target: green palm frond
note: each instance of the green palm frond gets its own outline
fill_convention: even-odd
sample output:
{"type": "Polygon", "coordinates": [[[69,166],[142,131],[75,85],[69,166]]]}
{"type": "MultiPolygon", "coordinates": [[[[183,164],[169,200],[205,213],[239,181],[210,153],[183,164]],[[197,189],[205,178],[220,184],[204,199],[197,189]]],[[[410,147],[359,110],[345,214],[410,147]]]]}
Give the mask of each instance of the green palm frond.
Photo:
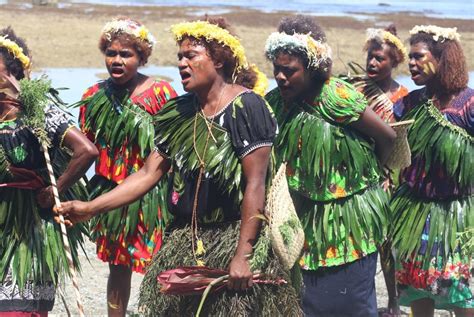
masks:
{"type": "MultiPolygon", "coordinates": [[[[59,225],[52,222],[50,210],[41,210],[36,202],[35,192],[31,190],[3,187],[0,192],[0,281],[4,280],[9,270],[11,270],[14,283],[23,288],[28,280],[39,284],[50,280],[56,283],[70,273],[59,225]]],[[[24,109],[23,120],[35,134],[41,142],[48,142],[46,132],[44,128],[44,108],[49,99],[47,95],[50,90],[49,83],[41,79],[32,81],[22,80],[20,84],[22,91],[20,96],[24,109]]],[[[84,244],[83,235],[87,235],[86,225],[82,224],[68,230],[68,237],[72,252],[74,266],[79,267],[77,249],[84,244]]],[[[70,155],[60,149],[50,149],[54,171],[57,178],[64,170],[70,159],[70,155]]],[[[0,182],[10,182],[14,180],[8,169],[10,162],[2,146],[0,146],[0,182]]],[[[61,196],[61,200],[87,199],[87,193],[81,184],[75,184],[61,196]]],[[[45,168],[36,171],[45,182],[49,182],[48,172],[45,168]]]]}
{"type": "Polygon", "coordinates": [[[128,148],[126,149],[131,152],[133,146],[138,145],[140,149],[140,156],[145,157],[150,153],[153,148],[155,133],[153,127],[153,116],[145,110],[134,104],[132,102],[127,94],[119,94],[113,90],[108,85],[104,85],[97,93],[71,106],[78,107],[87,104],[85,118],[84,129],[94,131],[96,139],[102,139],[112,148],[119,148],[124,145],[128,148]]]}
{"type": "MultiPolygon", "coordinates": [[[[424,255],[423,262],[429,261],[434,257],[439,256],[446,260],[458,247],[463,247],[459,244],[458,233],[466,232],[472,234],[472,229],[474,225],[474,197],[468,197],[455,200],[434,200],[422,199],[413,194],[411,188],[407,185],[402,185],[395,194],[391,203],[391,207],[394,214],[395,223],[391,234],[393,247],[396,248],[398,256],[402,259],[409,259],[412,255],[419,252],[421,245],[421,239],[427,219],[429,216],[429,231],[426,251],[424,255]],[[436,254],[433,254],[433,249],[436,243],[436,254]]],[[[470,239],[472,244],[472,235],[470,239]]]]}
{"type": "Polygon", "coordinates": [[[415,123],[410,128],[408,134],[408,139],[413,157],[420,157],[426,162],[424,171],[428,172],[435,161],[446,169],[448,176],[458,182],[462,188],[472,187],[474,178],[474,155],[474,138],[463,129],[450,123],[429,100],[426,104],[415,108],[405,116],[409,119],[414,119],[415,123]]]}
{"type": "Polygon", "coordinates": [[[217,124],[207,119],[201,114],[197,112],[195,100],[193,95],[188,94],[172,100],[160,111],[160,115],[155,118],[156,138],[158,143],[168,144],[169,148],[168,153],[179,171],[181,175],[196,173],[200,167],[200,161],[195,152],[197,151],[201,156],[204,151],[205,144],[209,129],[208,124],[211,126],[213,137],[209,137],[209,143],[208,148],[203,158],[207,175],[217,182],[218,187],[235,197],[235,201],[238,205],[242,196],[240,179],[242,174],[240,162],[234,151],[230,138],[225,130],[217,124]],[[196,141],[196,150],[193,143],[194,138],[196,141]]]}
{"type": "Polygon", "coordinates": [[[362,245],[372,241],[379,243],[385,239],[387,226],[390,220],[387,196],[379,185],[380,175],[380,167],[374,153],[372,144],[356,132],[349,128],[330,123],[324,119],[316,108],[305,103],[285,112],[283,101],[278,91],[271,91],[266,98],[275,111],[281,129],[275,144],[278,162],[287,161],[291,171],[288,180],[290,189],[293,193],[295,204],[308,240],[316,241],[317,247],[315,255],[325,259],[325,251],[337,241],[341,241],[348,250],[351,243],[360,250],[362,245]],[[340,197],[328,192],[329,186],[334,180],[335,175],[344,181],[344,192],[340,197]]]}
{"type": "Polygon", "coordinates": [[[464,231],[459,233],[458,236],[459,246],[460,244],[463,252],[463,253],[470,257],[474,254],[474,227],[471,227],[464,231]]]}
{"type": "Polygon", "coordinates": [[[289,180],[290,188],[302,193],[306,196],[319,201],[329,200],[326,196],[327,188],[331,178],[336,172],[346,180],[346,191],[355,192],[364,188],[369,184],[376,184],[380,178],[380,168],[373,151],[373,145],[352,129],[331,124],[320,117],[317,111],[307,105],[304,110],[298,113],[298,108],[283,115],[279,110],[284,108],[281,97],[275,92],[267,95],[267,99],[275,110],[281,129],[275,144],[278,160],[280,162],[286,161],[295,174],[294,178],[298,180],[293,182],[290,175],[289,180]]]}
{"type": "MultiPolygon", "coordinates": [[[[71,106],[76,108],[87,104],[83,129],[93,131],[96,139],[104,142],[112,149],[119,149],[125,152],[120,154],[127,157],[138,144],[140,158],[148,157],[154,147],[155,132],[153,124],[153,116],[139,105],[132,102],[128,94],[113,88],[108,82],[104,82],[100,89],[93,95],[71,106]]],[[[157,217],[159,207],[161,210],[161,215],[167,219],[167,176],[164,176],[157,185],[140,199],[127,206],[119,208],[94,218],[91,222],[91,228],[100,228],[100,230],[92,232],[92,238],[96,239],[103,234],[108,235],[113,239],[124,233],[125,237],[135,234],[138,227],[139,215],[142,211],[143,221],[147,226],[148,239],[154,234],[154,230],[162,220],[157,217]]],[[[91,192],[90,200],[113,189],[117,184],[102,177],[97,176],[92,179],[90,188],[91,192]]],[[[134,171],[128,171],[129,175],[134,171]]]]}
{"type": "MultiPolygon", "coordinates": [[[[2,199],[0,203],[0,237],[1,241],[0,281],[4,279],[9,269],[12,269],[13,279],[21,289],[28,280],[40,283],[51,280],[55,283],[61,278],[70,273],[59,226],[50,219],[45,221],[40,216],[33,191],[8,188],[2,188],[0,192],[2,199]]],[[[82,224],[68,230],[68,237],[72,252],[74,265],[79,269],[78,250],[79,245],[84,244],[83,234],[87,234],[86,226],[82,224]]],[[[72,199],[71,193],[61,199],[72,199]]],[[[79,198],[86,198],[83,196],[75,196],[79,198]]]]}

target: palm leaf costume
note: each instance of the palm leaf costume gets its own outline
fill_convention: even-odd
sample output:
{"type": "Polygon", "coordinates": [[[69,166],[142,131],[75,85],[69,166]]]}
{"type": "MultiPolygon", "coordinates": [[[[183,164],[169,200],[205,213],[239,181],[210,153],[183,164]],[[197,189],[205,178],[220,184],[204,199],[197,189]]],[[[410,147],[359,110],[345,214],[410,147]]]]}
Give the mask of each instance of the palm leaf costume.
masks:
{"type": "MultiPolygon", "coordinates": [[[[240,223],[240,206],[243,196],[242,167],[240,158],[256,148],[263,146],[271,146],[275,132],[276,125],[265,102],[254,93],[245,92],[235,97],[225,109],[212,120],[202,115],[197,99],[193,94],[186,94],[168,102],[156,118],[156,140],[157,149],[162,155],[171,159],[173,172],[173,185],[170,204],[175,216],[174,222],[159,254],[155,256],[146,274],[141,286],[139,304],[146,315],[189,316],[195,313],[201,298],[200,296],[187,296],[165,295],[161,292],[156,280],[160,272],[182,266],[197,265],[192,249],[193,234],[189,225],[192,214],[192,198],[195,192],[196,179],[201,167],[198,155],[204,153],[205,169],[199,192],[197,208],[198,226],[197,234],[202,242],[205,250],[199,254],[200,259],[208,268],[227,269],[236,249],[239,237],[240,223]],[[206,140],[210,143],[204,152],[206,140]]],[[[203,307],[203,314],[217,316],[240,315],[262,315],[269,316],[281,314],[294,316],[300,314],[297,291],[289,284],[280,286],[272,285],[256,285],[246,292],[240,293],[226,291],[210,294],[203,307]]],[[[269,279],[280,278],[291,281],[289,273],[268,250],[268,244],[262,243],[262,234],[253,251],[259,254],[254,267],[267,274],[269,279]]]]}
{"type": "Polygon", "coordinates": [[[356,89],[364,94],[370,107],[386,122],[394,122],[395,120],[393,113],[393,104],[408,94],[407,88],[401,85],[400,85],[398,90],[389,98],[380,88],[375,81],[366,76],[364,68],[355,62],[348,63],[350,69],[355,73],[353,74],[340,76],[340,78],[353,84],[356,89]]]}
{"type": "MultiPolygon", "coordinates": [[[[80,118],[81,129],[98,148],[100,155],[96,162],[96,174],[90,181],[90,200],[111,190],[127,176],[137,171],[143,164],[144,158],[150,154],[154,146],[155,132],[153,126],[153,117],[165,102],[176,94],[167,82],[156,82],[139,96],[130,99],[127,91],[116,88],[109,79],[88,89],[83,99],[76,106],[81,107],[80,118]]],[[[97,254],[103,261],[130,266],[135,271],[143,273],[145,265],[150,261],[152,255],[161,247],[162,231],[169,220],[166,204],[167,182],[166,177],[140,199],[129,205],[95,217],[91,222],[92,233],[91,237],[97,244],[97,254]]]]}
{"type": "MultiPolygon", "coordinates": [[[[392,234],[393,246],[397,251],[399,262],[397,276],[402,291],[401,303],[407,305],[413,300],[424,297],[433,298],[438,309],[457,307],[474,307],[474,302],[469,287],[471,250],[461,247],[464,242],[472,241],[474,221],[474,199],[473,195],[474,183],[473,154],[474,146],[472,132],[460,123],[454,124],[453,119],[447,120],[447,116],[459,118],[458,114],[468,110],[469,102],[464,110],[453,107],[440,111],[433,104],[431,100],[419,99],[403,118],[416,119],[409,131],[408,138],[412,152],[412,165],[402,172],[403,181],[393,196],[391,204],[395,220],[392,234]]],[[[474,94],[472,90],[468,89],[461,92],[452,103],[456,105],[469,100],[474,94]]],[[[415,96],[420,90],[409,94],[415,96]]],[[[410,104],[409,97],[405,103],[410,104]]]]}
{"type": "MultiPolygon", "coordinates": [[[[49,149],[55,175],[59,178],[70,160],[70,155],[62,145],[62,141],[68,130],[73,125],[69,123],[65,114],[57,108],[58,101],[57,92],[50,88],[50,82],[43,78],[36,80],[20,80],[21,91],[19,98],[23,112],[18,118],[0,123],[0,259],[0,276],[2,292],[0,299],[0,310],[14,310],[19,307],[25,307],[25,301],[39,310],[50,310],[54,302],[54,287],[70,273],[59,226],[52,220],[52,211],[43,209],[37,205],[35,190],[50,185],[46,164],[40,143],[45,142],[50,145],[49,149]],[[34,292],[39,292],[35,297],[30,297],[34,292]]],[[[79,246],[83,247],[83,234],[87,234],[86,226],[82,224],[68,230],[68,237],[71,248],[74,266],[79,269],[78,255],[77,250],[79,246]]],[[[87,193],[84,186],[79,183],[72,186],[61,195],[61,200],[87,199],[87,193]]]]}
{"type": "Polygon", "coordinates": [[[276,142],[277,161],[288,161],[287,173],[290,190],[305,231],[306,242],[303,256],[300,262],[303,269],[314,270],[322,266],[333,266],[354,261],[365,255],[376,251],[376,245],[385,239],[388,216],[388,204],[387,197],[380,186],[380,169],[373,150],[373,145],[361,135],[346,126],[349,122],[356,121],[367,105],[364,97],[345,81],[333,77],[324,84],[321,94],[311,103],[299,102],[286,107],[277,88],[266,95],[266,99],[274,110],[281,129],[276,142]]]}

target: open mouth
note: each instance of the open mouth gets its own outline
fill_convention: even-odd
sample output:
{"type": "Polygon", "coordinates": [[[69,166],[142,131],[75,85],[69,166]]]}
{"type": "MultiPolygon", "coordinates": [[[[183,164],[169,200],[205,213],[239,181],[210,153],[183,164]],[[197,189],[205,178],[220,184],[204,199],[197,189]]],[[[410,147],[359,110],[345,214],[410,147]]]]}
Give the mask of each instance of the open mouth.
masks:
{"type": "Polygon", "coordinates": [[[368,68],[367,73],[369,76],[374,76],[378,74],[377,70],[373,69],[369,69],[368,68]]]}
{"type": "Polygon", "coordinates": [[[182,80],[181,82],[183,83],[187,81],[191,78],[191,75],[187,72],[180,72],[180,75],[182,80]]]}
{"type": "Polygon", "coordinates": [[[415,70],[410,70],[412,80],[413,79],[418,78],[420,74],[421,73],[415,70]]]}
{"type": "Polygon", "coordinates": [[[112,68],[111,71],[112,75],[120,75],[124,74],[124,70],[121,68],[114,67],[116,68],[112,68]]]}

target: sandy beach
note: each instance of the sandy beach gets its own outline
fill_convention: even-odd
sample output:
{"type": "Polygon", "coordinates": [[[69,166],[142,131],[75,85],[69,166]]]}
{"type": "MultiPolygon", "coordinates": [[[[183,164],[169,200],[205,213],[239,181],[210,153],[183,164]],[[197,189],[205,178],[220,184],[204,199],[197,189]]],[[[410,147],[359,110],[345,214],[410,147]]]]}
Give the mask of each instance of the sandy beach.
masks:
{"type": "MultiPolygon", "coordinates": [[[[18,34],[26,39],[33,53],[34,71],[47,67],[103,67],[103,58],[97,47],[100,32],[105,22],[119,15],[129,16],[143,22],[157,38],[158,43],[148,65],[175,66],[177,48],[169,30],[171,24],[195,19],[206,13],[213,15],[213,9],[194,7],[122,6],[61,3],[61,6],[32,6],[30,1],[9,1],[9,4],[0,6],[0,18],[2,27],[11,25],[18,34]]],[[[467,58],[469,70],[474,70],[474,23],[470,20],[432,18],[404,13],[395,14],[369,15],[363,20],[347,16],[330,17],[324,16],[316,18],[326,31],[329,44],[333,47],[334,57],[334,73],[342,73],[346,71],[345,66],[351,60],[364,65],[364,53],[362,49],[365,39],[365,29],[369,27],[382,27],[395,22],[400,38],[406,42],[409,36],[408,32],[415,24],[434,24],[446,27],[457,27],[461,35],[462,43],[467,58]]],[[[235,7],[231,12],[218,15],[226,17],[233,26],[237,35],[241,38],[249,60],[271,76],[271,65],[265,58],[263,52],[265,41],[269,34],[274,31],[281,17],[291,14],[293,12],[281,12],[265,13],[258,11],[235,7]]],[[[405,64],[398,68],[399,73],[407,72],[405,64]]]]}
{"type": "MultiPolygon", "coordinates": [[[[31,1],[9,1],[9,4],[0,5],[0,27],[12,26],[16,33],[27,41],[33,55],[33,71],[40,71],[44,68],[103,68],[103,57],[97,47],[100,32],[105,22],[116,16],[123,15],[138,19],[146,25],[159,41],[148,65],[175,66],[177,46],[168,30],[171,24],[195,19],[206,13],[213,15],[213,9],[195,7],[113,6],[81,4],[62,4],[58,6],[32,6],[31,1]]],[[[474,71],[474,23],[470,20],[445,19],[433,18],[405,13],[370,15],[365,19],[357,19],[350,16],[322,17],[316,18],[326,31],[329,44],[334,48],[334,73],[346,73],[345,64],[352,60],[364,65],[364,53],[362,49],[365,39],[365,29],[369,27],[382,27],[395,22],[400,38],[406,42],[409,36],[408,32],[415,24],[434,24],[446,27],[458,27],[470,71],[474,71]]],[[[271,64],[264,58],[263,47],[267,36],[276,29],[277,24],[282,17],[294,13],[290,12],[263,13],[259,11],[236,7],[231,12],[218,15],[226,17],[234,27],[237,35],[241,38],[249,59],[271,77],[271,64]]],[[[86,249],[88,258],[81,256],[83,272],[79,282],[86,316],[106,316],[106,288],[108,273],[108,265],[96,259],[94,245],[89,242],[86,249]]],[[[132,291],[129,306],[130,315],[138,315],[137,304],[139,287],[142,277],[134,273],[132,281],[132,291]]],[[[376,283],[379,307],[385,307],[387,299],[382,273],[379,268],[376,283]]],[[[64,290],[67,304],[73,315],[77,315],[73,290],[68,280],[64,290]]],[[[55,307],[49,316],[66,316],[67,312],[58,294],[55,307]]],[[[398,74],[407,73],[405,64],[397,69],[398,74]]],[[[449,313],[437,312],[438,316],[449,316],[449,313]]]]}

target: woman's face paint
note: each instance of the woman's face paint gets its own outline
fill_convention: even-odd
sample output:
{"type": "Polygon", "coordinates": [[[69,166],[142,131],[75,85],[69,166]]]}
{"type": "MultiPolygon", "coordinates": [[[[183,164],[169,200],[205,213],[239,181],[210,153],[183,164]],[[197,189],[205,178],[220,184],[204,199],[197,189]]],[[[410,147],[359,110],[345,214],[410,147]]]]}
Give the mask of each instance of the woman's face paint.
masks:
{"type": "Polygon", "coordinates": [[[411,74],[411,77],[415,84],[419,86],[429,84],[436,76],[438,66],[438,62],[436,58],[430,52],[426,43],[420,42],[412,45],[410,49],[409,58],[409,70],[411,74]]]}

